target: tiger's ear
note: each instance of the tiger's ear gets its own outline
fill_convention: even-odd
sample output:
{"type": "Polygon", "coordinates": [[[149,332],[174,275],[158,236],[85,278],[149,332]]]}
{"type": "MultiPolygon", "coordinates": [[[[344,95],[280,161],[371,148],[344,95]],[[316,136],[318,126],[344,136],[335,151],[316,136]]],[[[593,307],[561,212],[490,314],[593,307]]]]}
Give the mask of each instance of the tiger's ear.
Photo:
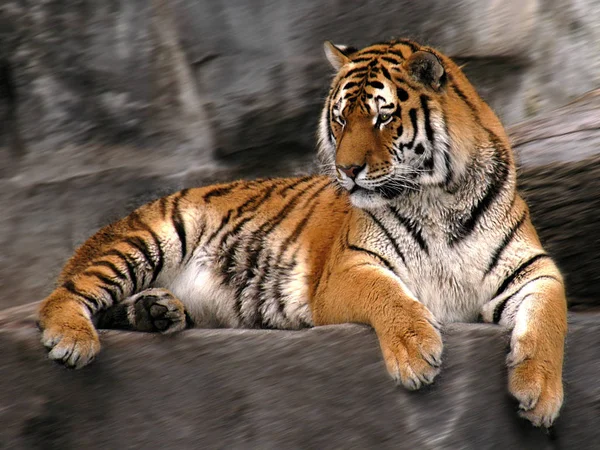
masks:
{"type": "Polygon", "coordinates": [[[336,46],[331,41],[324,41],[324,50],[327,58],[330,63],[335,70],[339,71],[343,65],[349,61],[348,55],[356,50],[353,48],[341,45],[336,46]]]}
{"type": "Polygon", "coordinates": [[[405,61],[404,66],[408,73],[412,75],[418,81],[436,90],[440,89],[446,80],[446,73],[443,65],[439,58],[431,52],[425,51],[418,51],[414,53],[405,61]]]}

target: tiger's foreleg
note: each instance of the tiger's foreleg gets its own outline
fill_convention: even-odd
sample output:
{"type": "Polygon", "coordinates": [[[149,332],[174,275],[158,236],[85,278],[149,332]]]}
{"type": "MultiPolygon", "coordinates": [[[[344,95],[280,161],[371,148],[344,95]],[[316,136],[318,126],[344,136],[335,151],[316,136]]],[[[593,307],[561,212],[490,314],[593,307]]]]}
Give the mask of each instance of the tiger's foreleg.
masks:
{"type": "Polygon", "coordinates": [[[94,316],[94,322],[97,328],[106,329],[118,329],[147,332],[160,332],[164,334],[171,334],[185,329],[189,322],[186,318],[186,313],[183,303],[168,290],[161,288],[150,288],[132,296],[122,302],[116,304],[94,316]]]}
{"type": "Polygon", "coordinates": [[[562,370],[563,366],[564,343],[567,331],[567,311],[565,294],[562,279],[559,272],[549,258],[544,255],[532,258],[533,262],[523,269],[519,269],[511,276],[503,292],[483,307],[482,315],[485,321],[497,323],[512,328],[510,344],[510,352],[507,358],[509,373],[509,391],[519,401],[520,415],[530,421],[536,426],[550,427],[557,417],[563,402],[562,370]]]}
{"type": "Polygon", "coordinates": [[[389,270],[368,257],[352,257],[356,252],[350,252],[344,258],[340,258],[337,264],[331,264],[331,272],[324,275],[316,292],[311,308],[315,325],[334,324],[352,322],[369,324],[375,329],[388,371],[395,380],[402,383],[406,388],[413,390],[432,382],[440,370],[443,346],[438,324],[430,311],[407,292],[401,281],[389,270]]]}

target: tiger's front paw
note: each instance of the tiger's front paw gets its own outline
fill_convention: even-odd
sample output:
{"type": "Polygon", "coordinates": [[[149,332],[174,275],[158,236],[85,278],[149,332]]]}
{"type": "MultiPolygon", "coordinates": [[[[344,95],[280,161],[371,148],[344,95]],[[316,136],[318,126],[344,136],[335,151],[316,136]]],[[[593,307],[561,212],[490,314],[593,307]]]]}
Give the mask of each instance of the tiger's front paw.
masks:
{"type": "Polygon", "coordinates": [[[410,390],[415,390],[425,385],[431,384],[440,371],[443,346],[441,335],[439,331],[439,326],[430,312],[420,304],[417,304],[416,312],[409,317],[401,316],[404,320],[400,322],[393,321],[375,330],[378,334],[384,358],[388,371],[394,380],[401,383],[410,390]]]}
{"type": "Polygon", "coordinates": [[[42,344],[49,349],[48,357],[73,368],[79,369],[90,363],[100,350],[100,343],[98,335],[90,319],[85,316],[80,305],[63,305],[55,312],[41,310],[40,324],[42,328],[42,344]]]}
{"type": "Polygon", "coordinates": [[[520,416],[530,421],[535,426],[549,428],[558,416],[563,400],[562,370],[546,360],[534,358],[528,358],[516,350],[512,351],[508,356],[509,376],[509,391],[519,402],[520,416]]]}

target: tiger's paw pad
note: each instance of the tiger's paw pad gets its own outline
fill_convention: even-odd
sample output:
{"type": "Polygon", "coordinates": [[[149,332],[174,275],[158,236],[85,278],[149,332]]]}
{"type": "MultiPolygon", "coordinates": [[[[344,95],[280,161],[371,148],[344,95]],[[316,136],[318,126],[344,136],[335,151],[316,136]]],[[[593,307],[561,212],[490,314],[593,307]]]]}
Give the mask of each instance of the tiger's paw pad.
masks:
{"type": "Polygon", "coordinates": [[[439,327],[433,319],[427,320],[415,320],[410,329],[400,330],[380,336],[380,342],[384,358],[388,371],[394,380],[410,390],[416,390],[425,385],[431,384],[440,371],[442,358],[443,345],[439,327]]]}
{"type": "Polygon", "coordinates": [[[79,369],[91,363],[100,349],[100,342],[97,333],[95,329],[90,321],[80,317],[80,320],[72,319],[68,322],[61,325],[51,325],[44,328],[42,335],[42,344],[49,350],[48,357],[69,367],[79,369]]]}
{"type": "Polygon", "coordinates": [[[520,416],[530,421],[534,426],[549,428],[558,416],[563,402],[563,389],[560,371],[547,370],[542,362],[534,359],[527,359],[513,366],[510,365],[511,356],[509,356],[509,391],[519,402],[520,416]]]}
{"type": "Polygon", "coordinates": [[[129,320],[134,328],[139,331],[158,332],[169,334],[183,330],[186,326],[186,319],[184,305],[168,291],[163,289],[156,288],[154,289],[149,289],[138,294],[129,308],[128,313],[129,320]]]}

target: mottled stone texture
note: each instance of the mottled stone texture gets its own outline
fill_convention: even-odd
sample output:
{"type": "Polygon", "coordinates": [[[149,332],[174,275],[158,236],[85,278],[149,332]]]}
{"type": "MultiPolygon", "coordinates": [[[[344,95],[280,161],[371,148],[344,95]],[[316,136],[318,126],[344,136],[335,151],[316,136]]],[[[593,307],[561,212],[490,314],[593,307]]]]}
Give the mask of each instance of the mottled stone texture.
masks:
{"type": "Polygon", "coordinates": [[[321,327],[299,332],[240,330],[191,330],[169,337],[141,333],[101,332],[104,349],[94,363],[81,371],[67,370],[45,358],[29,306],[0,313],[0,377],[2,384],[0,391],[0,448],[13,449],[55,448],[62,450],[91,448],[324,449],[597,449],[600,433],[597,425],[600,390],[597,380],[600,357],[600,319],[592,313],[572,313],[565,372],[566,404],[550,435],[517,418],[516,403],[508,396],[505,363],[507,332],[497,325],[453,324],[443,332],[446,345],[442,372],[430,388],[412,393],[394,385],[384,368],[375,334],[367,327],[351,325],[321,327]]]}

